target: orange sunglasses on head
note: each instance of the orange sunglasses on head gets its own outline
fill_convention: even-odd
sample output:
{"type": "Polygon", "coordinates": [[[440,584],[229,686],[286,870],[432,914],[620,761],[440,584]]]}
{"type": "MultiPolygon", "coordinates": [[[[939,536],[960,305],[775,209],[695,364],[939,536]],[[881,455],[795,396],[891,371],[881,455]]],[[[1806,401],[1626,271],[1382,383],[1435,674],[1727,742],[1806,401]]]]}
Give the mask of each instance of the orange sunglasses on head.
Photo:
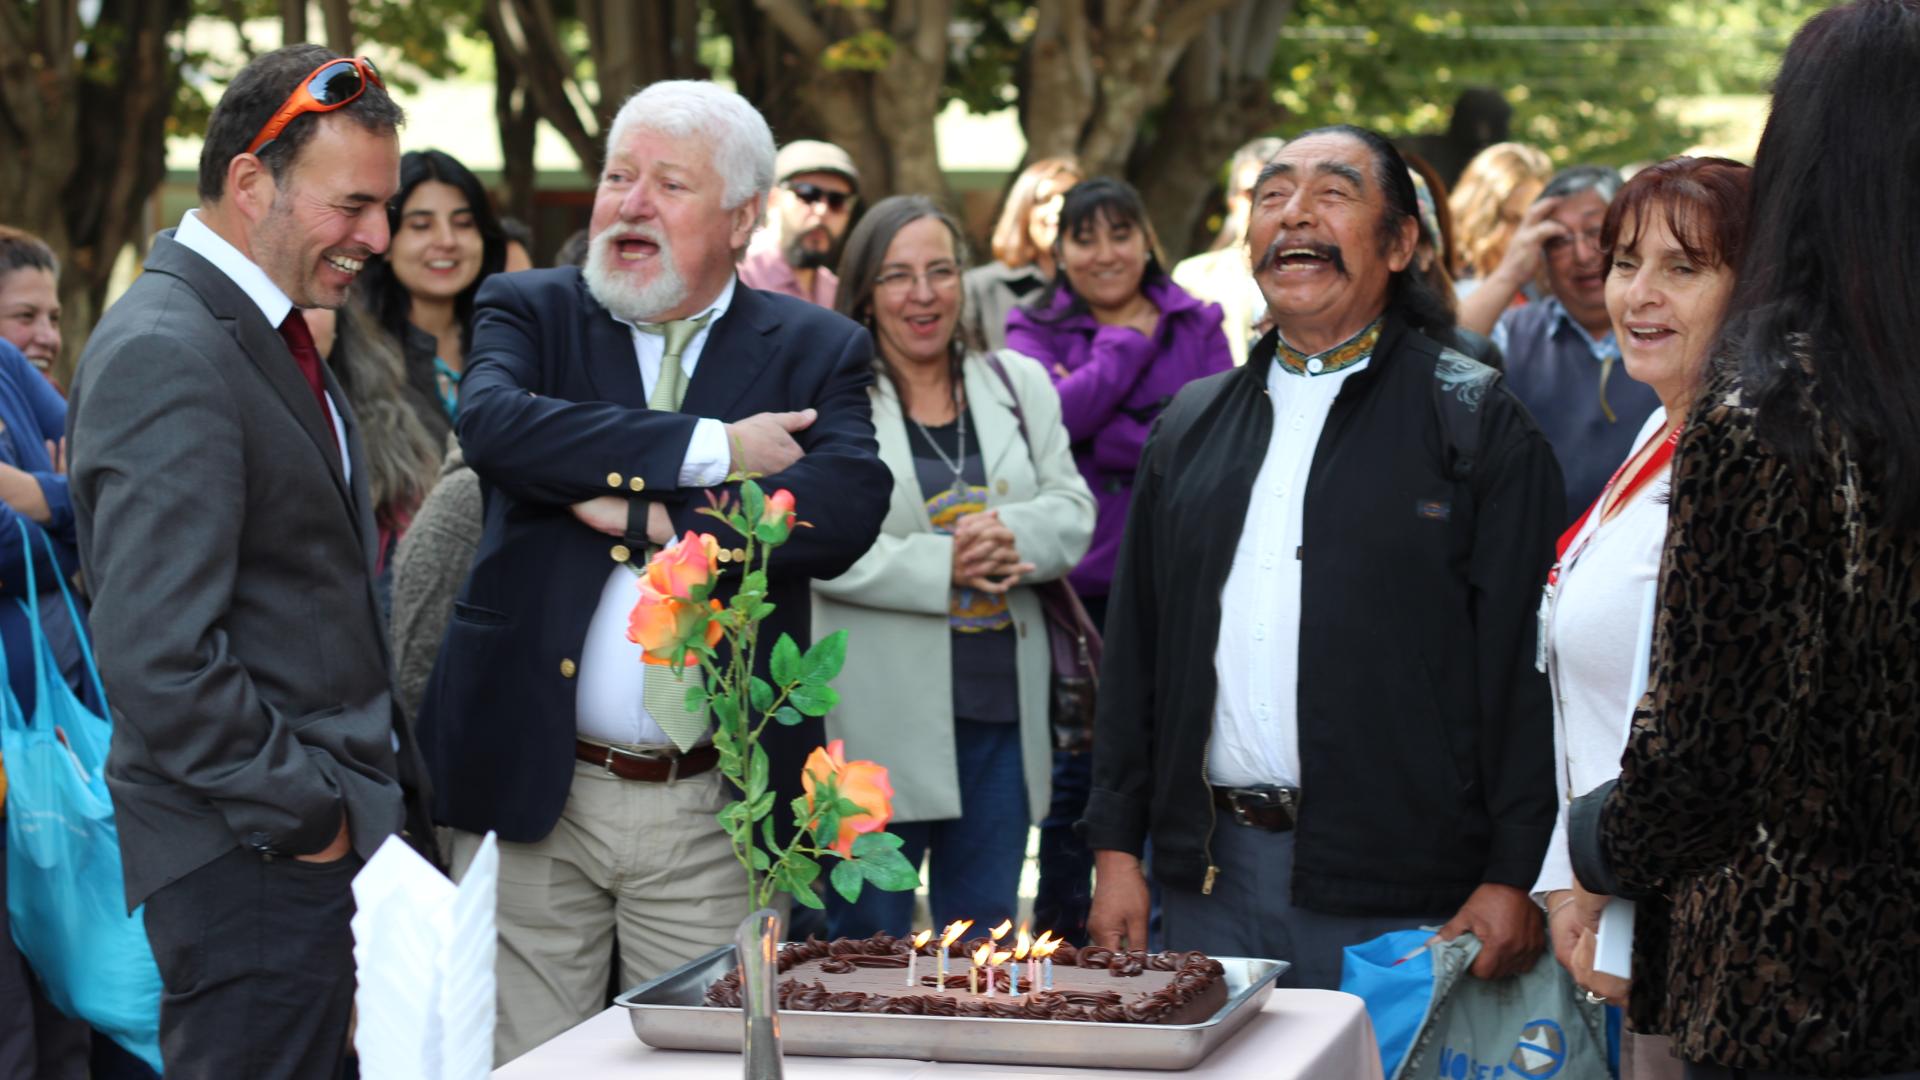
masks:
{"type": "Polygon", "coordinates": [[[341,58],[329,61],[317,68],[299,84],[250,143],[247,153],[256,153],[279,136],[289,123],[303,114],[329,112],[346,106],[362,95],[369,81],[384,88],[384,83],[372,62],[363,57],[357,59],[341,58]]]}

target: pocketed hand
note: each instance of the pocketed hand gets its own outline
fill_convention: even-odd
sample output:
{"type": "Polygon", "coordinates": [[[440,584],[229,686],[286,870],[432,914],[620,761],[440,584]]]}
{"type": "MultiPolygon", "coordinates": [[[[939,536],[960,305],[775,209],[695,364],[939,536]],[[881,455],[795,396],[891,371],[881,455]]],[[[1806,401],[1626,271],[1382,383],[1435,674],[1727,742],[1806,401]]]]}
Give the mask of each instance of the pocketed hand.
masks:
{"type": "Polygon", "coordinates": [[[351,850],[351,841],[346,816],[343,810],[338,832],[332,841],[324,848],[317,852],[293,856],[296,860],[311,863],[331,863],[345,857],[351,850]]]}

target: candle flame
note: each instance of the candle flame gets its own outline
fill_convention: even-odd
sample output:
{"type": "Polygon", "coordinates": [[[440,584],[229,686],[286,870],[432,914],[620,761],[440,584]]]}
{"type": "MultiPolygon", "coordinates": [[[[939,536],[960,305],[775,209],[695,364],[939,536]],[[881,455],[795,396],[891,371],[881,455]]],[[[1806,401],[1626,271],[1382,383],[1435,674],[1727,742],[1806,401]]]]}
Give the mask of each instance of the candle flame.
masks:
{"type": "Polygon", "coordinates": [[[994,951],[989,958],[988,963],[992,966],[997,966],[1004,963],[1013,955],[1007,951],[994,951]]]}
{"type": "Polygon", "coordinates": [[[1035,943],[1032,948],[1032,952],[1035,957],[1042,959],[1049,959],[1063,942],[1059,940],[1047,940],[1043,935],[1043,940],[1035,943]]]}
{"type": "Polygon", "coordinates": [[[912,939],[912,947],[916,951],[926,946],[932,936],[933,932],[930,928],[915,935],[912,939]]]}
{"type": "Polygon", "coordinates": [[[975,965],[982,965],[987,964],[992,953],[991,943],[983,943],[972,955],[972,960],[975,965]]]}
{"type": "Polygon", "coordinates": [[[1058,940],[1053,938],[1050,930],[1044,930],[1034,942],[1034,950],[1037,953],[1041,947],[1046,945],[1050,942],[1058,943],[1058,940]]]}
{"type": "Polygon", "coordinates": [[[1033,940],[1026,925],[1023,924],[1019,929],[1013,954],[1016,960],[1026,960],[1033,946],[1033,940]]]}
{"type": "Polygon", "coordinates": [[[1012,928],[1011,920],[1007,919],[990,931],[991,939],[996,942],[1007,934],[1012,928]]]}
{"type": "Polygon", "coordinates": [[[941,945],[943,949],[950,946],[962,936],[973,924],[973,920],[961,920],[950,924],[945,930],[941,938],[941,945]]]}

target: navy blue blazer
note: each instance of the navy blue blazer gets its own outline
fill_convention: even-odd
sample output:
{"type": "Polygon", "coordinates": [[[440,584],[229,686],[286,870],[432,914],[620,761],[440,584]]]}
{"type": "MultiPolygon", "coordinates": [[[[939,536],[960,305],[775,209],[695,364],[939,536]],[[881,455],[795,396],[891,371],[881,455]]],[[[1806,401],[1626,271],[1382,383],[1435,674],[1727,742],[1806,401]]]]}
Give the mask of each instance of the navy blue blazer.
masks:
{"type": "MultiPolygon", "coordinates": [[[[792,468],[761,480],[766,490],[791,489],[805,527],[777,551],[770,567],[772,614],[762,626],[759,663],[763,676],[773,642],[785,631],[804,647],[810,642],[810,581],[843,573],[876,539],[890,498],[892,477],[878,456],[868,397],[872,374],[872,340],[859,325],[815,305],[738,285],[727,313],[713,324],[679,413],[649,411],[629,330],[590,295],[577,268],[494,275],[478,293],[469,366],[462,381],[457,430],[466,458],[481,478],[486,507],[484,535],[453,613],[422,707],[420,735],[436,790],[435,820],[471,832],[497,831],[505,841],[538,842],[556,825],[570,789],[574,761],[576,664],[609,571],[630,546],[577,522],[568,507],[587,498],[616,493],[633,500],[630,522],[643,523],[648,502],[664,503],[678,532],[711,532],[730,548],[740,542],[725,525],[696,511],[707,504],[706,489],[682,489],[677,478],[698,417],[735,421],[761,412],[818,409],[818,420],[795,437],[807,455],[792,468]]],[[[823,723],[813,718],[795,727],[769,726],[764,737],[781,806],[797,793],[804,755],[824,741],[823,723]]]]}

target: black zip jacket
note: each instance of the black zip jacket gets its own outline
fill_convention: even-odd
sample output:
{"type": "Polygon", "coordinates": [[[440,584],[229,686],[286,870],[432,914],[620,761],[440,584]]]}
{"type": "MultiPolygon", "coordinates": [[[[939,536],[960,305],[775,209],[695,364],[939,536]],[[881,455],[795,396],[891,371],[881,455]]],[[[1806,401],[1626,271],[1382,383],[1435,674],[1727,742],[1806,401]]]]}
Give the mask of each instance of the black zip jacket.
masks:
{"type": "MultiPolygon", "coordinates": [[[[1296,905],[1331,913],[1392,914],[1454,910],[1482,882],[1531,888],[1556,817],[1549,682],[1534,667],[1537,603],[1564,513],[1561,474],[1549,445],[1495,371],[1437,344],[1390,315],[1370,364],[1343,384],[1318,442],[1305,498],[1298,724],[1301,775],[1292,899],[1296,905]]],[[[1216,828],[1238,828],[1213,810],[1206,770],[1216,692],[1216,635],[1244,631],[1221,623],[1220,597],[1274,423],[1265,383],[1275,344],[1269,332],[1243,367],[1189,384],[1168,407],[1145,447],[1110,599],[1096,727],[1093,790],[1081,828],[1091,847],[1140,853],[1151,836],[1153,877],[1170,887],[1210,892],[1216,873],[1209,846],[1216,828]]]]}

